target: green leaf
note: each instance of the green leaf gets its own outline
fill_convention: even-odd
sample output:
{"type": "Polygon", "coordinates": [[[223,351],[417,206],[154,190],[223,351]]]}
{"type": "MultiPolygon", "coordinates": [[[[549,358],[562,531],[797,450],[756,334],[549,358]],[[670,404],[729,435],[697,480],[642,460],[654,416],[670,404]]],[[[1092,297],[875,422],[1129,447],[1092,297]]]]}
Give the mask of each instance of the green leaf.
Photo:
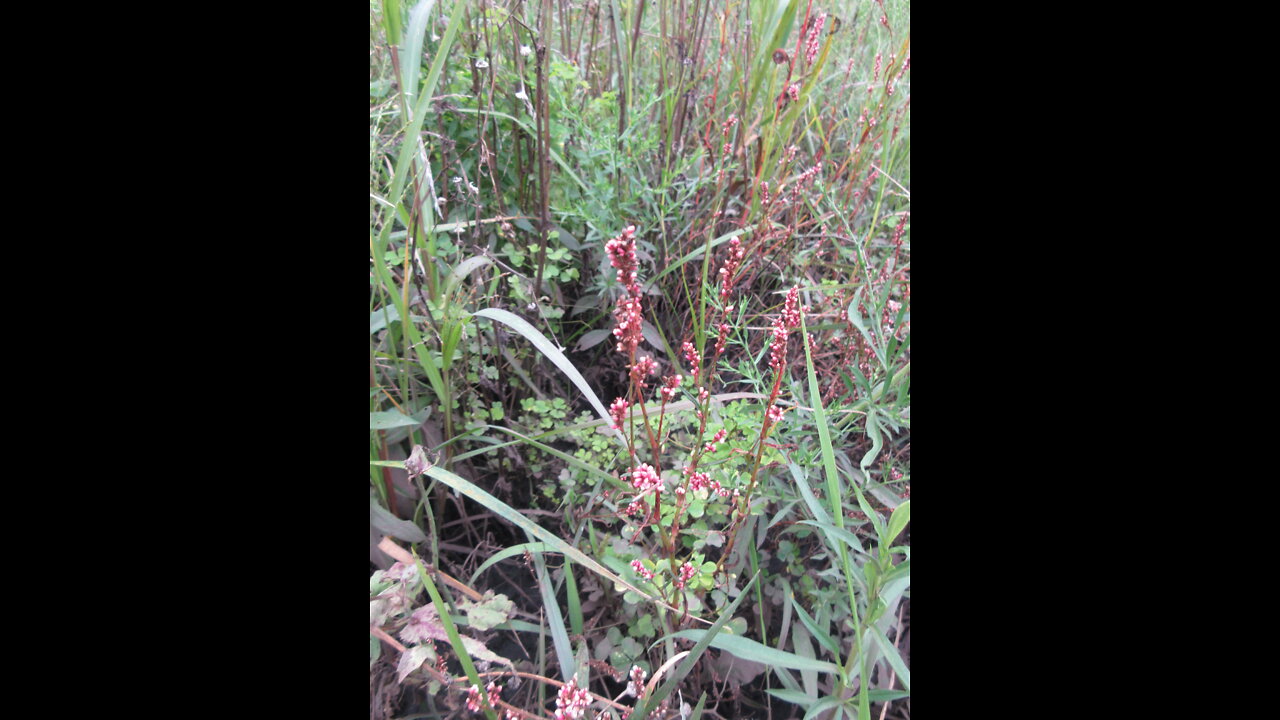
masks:
{"type": "Polygon", "coordinates": [[[418,90],[424,37],[435,0],[422,0],[411,10],[409,24],[404,43],[399,49],[399,55],[402,73],[401,85],[403,89],[405,105],[410,107],[414,105],[418,90]]]}
{"type": "Polygon", "coordinates": [[[883,544],[889,546],[910,521],[910,505],[911,501],[907,500],[895,509],[890,519],[886,533],[886,537],[883,544]]]}
{"type": "Polygon", "coordinates": [[[481,631],[490,629],[507,621],[514,607],[514,603],[504,594],[495,594],[491,589],[484,593],[482,600],[478,602],[459,601],[459,606],[466,613],[469,626],[481,631]]]}
{"type": "Polygon", "coordinates": [[[838,660],[842,654],[837,642],[823,629],[819,628],[817,622],[796,602],[793,592],[788,592],[788,598],[796,611],[798,616],[811,635],[838,660]]]}
{"type": "Polygon", "coordinates": [[[910,578],[910,560],[906,560],[885,573],[883,580],[886,586],[890,583],[903,577],[910,578]]]}
{"type": "Polygon", "coordinates": [[[375,498],[370,496],[370,525],[383,534],[392,536],[410,543],[419,543],[426,542],[427,538],[420,528],[411,522],[400,519],[378,504],[375,498]]]}
{"type": "Polygon", "coordinates": [[[446,295],[450,294],[457,285],[468,275],[481,267],[492,262],[491,258],[483,256],[472,256],[463,261],[451,271],[446,281],[446,295]]]}
{"type": "Polygon", "coordinates": [[[533,555],[534,564],[544,608],[547,616],[547,623],[550,629],[556,654],[561,670],[561,676],[564,682],[569,682],[575,674],[575,660],[561,611],[556,598],[555,592],[541,555],[533,555]]]}
{"type": "MultiPolygon", "coordinates": [[[[800,670],[810,669],[835,674],[839,671],[836,665],[829,662],[805,658],[795,654],[766,646],[756,641],[744,637],[720,634],[711,639],[710,645],[743,659],[750,660],[768,665],[800,670]]],[[[698,629],[678,631],[669,637],[673,637],[694,640],[700,640],[710,631],[698,629]]]]}
{"type": "Polygon", "coordinates": [[[806,475],[796,463],[789,463],[788,467],[796,483],[796,487],[799,491],[806,505],[817,521],[825,523],[831,523],[830,513],[820,504],[809,485],[806,475]]]}
{"type": "Polygon", "coordinates": [[[877,626],[871,625],[877,643],[880,647],[889,663],[896,673],[904,688],[910,691],[910,672],[903,661],[897,649],[888,640],[886,635],[877,626]]]}
{"type": "Polygon", "coordinates": [[[688,720],[700,720],[702,715],[707,695],[705,691],[701,695],[699,700],[688,720]]]}
{"type": "Polygon", "coordinates": [[[566,561],[564,566],[566,593],[571,628],[575,635],[582,635],[584,628],[584,619],[572,562],[566,561]]]}
{"type": "Polygon", "coordinates": [[[797,522],[797,524],[811,525],[822,529],[832,537],[837,538],[842,541],[857,552],[865,555],[868,554],[863,548],[855,535],[847,530],[826,523],[807,520],[797,522]]]}
{"type": "Polygon", "coordinates": [[[595,346],[612,336],[612,331],[605,329],[597,329],[585,333],[578,341],[574,348],[574,352],[580,352],[595,346]]]}
{"type": "Polygon", "coordinates": [[[866,420],[867,435],[872,439],[872,447],[864,456],[860,462],[860,468],[865,472],[879,454],[883,444],[880,426],[877,417],[877,413],[875,407],[869,407],[867,411],[866,420]]]}
{"type": "Polygon", "coordinates": [[[420,425],[422,421],[412,418],[394,410],[370,412],[370,430],[384,430],[397,427],[414,426],[420,425]]]}
{"type": "Polygon", "coordinates": [[[386,327],[390,323],[400,320],[400,316],[398,311],[394,304],[370,312],[370,333],[371,335],[386,327]]]}
{"type": "Polygon", "coordinates": [[[767,690],[768,693],[785,701],[798,705],[803,708],[807,708],[816,701],[803,692],[792,690],[767,690]]]}
{"type": "MultiPolygon", "coordinates": [[[[830,696],[819,700],[811,705],[804,716],[804,720],[812,720],[828,709],[840,706],[844,703],[839,697],[830,696]]],[[[833,720],[839,720],[842,716],[838,713],[833,716],[833,720]]]]}

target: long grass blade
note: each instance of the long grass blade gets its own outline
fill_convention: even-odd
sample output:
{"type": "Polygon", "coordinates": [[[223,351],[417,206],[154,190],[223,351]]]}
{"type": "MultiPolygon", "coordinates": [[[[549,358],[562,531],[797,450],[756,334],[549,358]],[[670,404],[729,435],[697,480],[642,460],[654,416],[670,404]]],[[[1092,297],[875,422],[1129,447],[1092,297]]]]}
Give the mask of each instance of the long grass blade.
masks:
{"type": "MultiPolygon", "coordinates": [[[[552,344],[544,335],[522,318],[508,311],[495,308],[486,308],[472,314],[476,317],[482,317],[506,324],[527,339],[568,377],[587,399],[603,420],[612,422],[608,411],[582,375],[558,347],[552,344]]],[[[614,437],[625,447],[627,442],[621,431],[613,430],[614,437]]]]}
{"type": "Polygon", "coordinates": [[[884,632],[873,624],[872,629],[877,642],[889,663],[896,673],[904,688],[910,691],[910,672],[898,651],[888,639],[884,632]]]}
{"type": "MultiPolygon", "coordinates": [[[[559,551],[598,575],[663,607],[678,613],[679,609],[665,603],[661,599],[638,588],[552,533],[529,520],[517,511],[472,483],[438,466],[431,466],[425,473],[487,508],[549,546],[555,551],[559,551]]],[[[693,617],[694,621],[710,625],[705,619],[693,617]]]]}
{"type": "Polygon", "coordinates": [[[421,0],[410,13],[409,26],[399,55],[402,75],[401,83],[404,93],[404,102],[406,107],[413,107],[417,97],[423,42],[431,12],[434,8],[435,0],[421,0]]]}
{"type": "MultiPolygon", "coordinates": [[[[473,661],[450,615],[448,606],[443,599],[417,553],[413,550],[413,556],[424,584],[436,608],[441,623],[465,673],[473,685],[481,686],[483,684],[479,677],[473,661]]],[[[492,709],[486,708],[485,712],[489,720],[498,720],[497,715],[492,709]]]]}
{"type": "Polygon", "coordinates": [[[575,661],[568,635],[551,580],[547,572],[541,554],[532,556],[539,584],[539,588],[558,661],[564,682],[569,682],[575,674],[575,661]]]}
{"type": "Polygon", "coordinates": [[[530,542],[516,545],[505,549],[494,554],[478,567],[470,578],[469,583],[474,585],[479,576],[490,567],[508,558],[526,553],[541,553],[550,551],[549,546],[541,542],[530,542]]]}
{"type": "MultiPolygon", "coordinates": [[[[677,668],[657,690],[646,694],[643,702],[638,704],[631,717],[637,720],[644,720],[649,712],[665,699],[688,674],[709,645],[714,645],[717,639],[737,636],[727,636],[720,634],[721,630],[733,616],[739,605],[747,597],[752,586],[758,581],[761,573],[757,572],[730,605],[726,607],[714,624],[706,630],[686,630],[668,637],[687,637],[696,641],[695,645],[677,668]],[[698,637],[691,637],[682,633],[699,633],[698,637]]],[[[654,646],[668,638],[665,637],[655,641],[654,646]]]]}
{"type": "MultiPolygon", "coordinates": [[[[710,645],[740,658],[769,665],[799,670],[813,670],[835,674],[839,672],[839,668],[831,662],[802,657],[796,654],[769,647],[751,639],[735,635],[720,634],[712,638],[710,645]]],[[[694,640],[700,640],[706,636],[708,630],[693,629],[676,632],[672,637],[694,640]]]]}

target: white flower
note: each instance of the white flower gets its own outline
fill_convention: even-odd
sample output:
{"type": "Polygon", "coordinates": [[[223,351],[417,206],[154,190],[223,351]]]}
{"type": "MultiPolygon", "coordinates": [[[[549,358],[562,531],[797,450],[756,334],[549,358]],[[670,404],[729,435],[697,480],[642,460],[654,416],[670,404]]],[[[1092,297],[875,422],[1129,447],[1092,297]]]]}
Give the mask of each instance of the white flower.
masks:
{"type": "Polygon", "coordinates": [[[475,65],[476,69],[483,69],[488,68],[489,65],[485,59],[481,58],[476,60],[475,65]]]}
{"type": "Polygon", "coordinates": [[[519,52],[522,57],[528,57],[532,52],[531,48],[526,45],[521,45],[519,52]]]}

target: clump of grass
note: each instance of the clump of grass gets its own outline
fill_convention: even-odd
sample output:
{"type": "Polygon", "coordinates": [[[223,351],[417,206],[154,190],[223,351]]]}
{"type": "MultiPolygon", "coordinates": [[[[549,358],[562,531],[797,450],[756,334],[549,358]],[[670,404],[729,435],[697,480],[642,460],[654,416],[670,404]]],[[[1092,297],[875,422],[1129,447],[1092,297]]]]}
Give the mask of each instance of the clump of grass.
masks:
{"type": "Polygon", "coordinates": [[[887,717],[909,703],[910,465],[910,6],[890,0],[838,4],[813,0],[721,5],[704,0],[494,3],[488,0],[371,3],[370,92],[370,446],[371,556],[382,568],[371,584],[371,658],[390,652],[408,710],[560,718],[591,712],[661,716],[788,712],[773,702],[797,704],[811,717],[887,717]],[[548,424],[515,425],[532,400],[564,409],[548,424]],[[731,671],[741,693],[708,681],[731,671]]]}

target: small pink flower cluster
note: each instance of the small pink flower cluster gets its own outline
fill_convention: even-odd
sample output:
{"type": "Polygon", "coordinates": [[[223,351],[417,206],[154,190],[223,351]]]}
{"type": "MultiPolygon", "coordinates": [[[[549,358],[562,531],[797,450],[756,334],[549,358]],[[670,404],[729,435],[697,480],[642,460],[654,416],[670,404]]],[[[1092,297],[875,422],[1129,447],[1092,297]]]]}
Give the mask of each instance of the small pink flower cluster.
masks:
{"type": "Polygon", "coordinates": [[[619,341],[616,347],[618,352],[629,355],[637,349],[642,338],[642,305],[640,297],[628,297],[620,298],[614,313],[617,323],[612,333],[619,341]]]}
{"type": "Polygon", "coordinates": [[[896,246],[900,246],[901,239],[905,230],[906,222],[909,216],[909,213],[903,213],[898,224],[895,228],[894,234],[892,238],[891,243],[896,246]]]}
{"type": "MultiPolygon", "coordinates": [[[[769,365],[780,375],[784,370],[786,365],[787,343],[788,331],[800,326],[802,313],[807,312],[810,308],[799,306],[798,287],[794,287],[788,292],[784,306],[783,311],[777,319],[773,322],[771,352],[769,365]]],[[[783,418],[784,410],[775,404],[770,407],[767,412],[767,424],[774,425],[783,418]]]]}
{"type": "Polygon", "coordinates": [[[704,447],[705,452],[710,453],[715,452],[717,445],[727,437],[727,430],[722,428],[713,438],[711,442],[706,443],[704,447]]]}
{"type": "Polygon", "coordinates": [[[786,89],[787,95],[791,101],[798,101],[800,88],[799,82],[790,84],[786,89]]]}
{"type": "Polygon", "coordinates": [[[675,375],[664,378],[664,385],[661,391],[664,402],[670,402],[678,390],[679,386],[683,379],[682,375],[675,375]]]}
{"type": "Polygon", "coordinates": [[[779,159],[778,164],[780,166],[787,164],[794,160],[794,158],[798,150],[798,146],[794,145],[789,145],[779,159]]]}
{"type": "Polygon", "coordinates": [[[884,323],[883,330],[886,335],[892,335],[896,333],[894,322],[896,315],[901,309],[902,305],[898,302],[893,300],[888,300],[884,313],[884,323]]]}
{"type": "Polygon", "coordinates": [[[636,573],[647,580],[652,580],[654,576],[652,571],[647,570],[643,565],[639,559],[636,559],[631,562],[632,567],[636,573]]]}
{"type": "Polygon", "coordinates": [[[873,76],[873,81],[878,81],[878,75],[881,68],[882,58],[882,54],[878,52],[874,59],[873,76]]]}
{"type": "Polygon", "coordinates": [[[622,429],[626,421],[629,404],[624,398],[619,397],[609,406],[610,414],[613,420],[612,429],[622,429]]]}
{"type": "Polygon", "coordinates": [[[679,576],[675,581],[675,587],[682,590],[685,586],[688,580],[692,578],[696,571],[692,564],[686,561],[681,567],[679,571],[679,576]]]}
{"type": "Polygon", "coordinates": [[[819,15],[814,23],[813,23],[807,39],[806,52],[806,64],[812,64],[817,54],[819,47],[819,37],[827,15],[824,13],[819,15]]]}
{"type": "Polygon", "coordinates": [[[690,364],[692,374],[696,376],[699,370],[700,354],[691,342],[685,341],[682,346],[685,360],[690,364]]]}
{"type": "MultiPolygon", "coordinates": [[[[799,327],[801,323],[801,316],[802,310],[807,312],[808,308],[801,308],[799,304],[798,291],[798,286],[792,288],[788,293],[784,303],[783,315],[783,319],[788,329],[794,329],[799,327]]],[[[821,168],[821,162],[816,167],[821,168]]]]}
{"type": "Polygon", "coordinates": [[[642,337],[641,325],[642,311],[642,290],[637,279],[637,263],[634,238],[635,226],[629,226],[617,237],[605,243],[611,264],[617,271],[617,281],[626,287],[627,295],[620,299],[614,313],[617,323],[613,333],[619,340],[617,351],[630,355],[637,348],[642,337]]]}
{"type": "MultiPolygon", "coordinates": [[[[468,691],[468,697],[466,701],[466,706],[468,710],[474,713],[479,713],[482,709],[480,692],[478,686],[473,684],[468,691]]],[[[486,689],[487,696],[491,707],[496,707],[496,703],[500,700],[501,688],[492,681],[487,684],[486,689]]]]}
{"type": "Polygon", "coordinates": [[[732,142],[729,138],[729,133],[738,121],[736,115],[732,115],[722,124],[722,137],[724,141],[722,149],[722,155],[727,155],[732,148],[732,142]]]}
{"type": "MultiPolygon", "coordinates": [[[[718,327],[718,335],[715,347],[715,352],[717,356],[723,353],[729,329],[728,325],[722,322],[718,327]]],[[[726,309],[727,313],[730,310],[726,309]]]]}
{"type": "MultiPolygon", "coordinates": [[[[689,482],[689,486],[690,490],[695,492],[703,489],[707,489],[711,492],[721,497],[728,498],[731,494],[729,490],[725,488],[717,481],[711,479],[709,474],[704,472],[693,472],[689,482]]],[[[690,468],[686,467],[684,471],[686,475],[690,475],[690,468]]],[[[739,492],[736,488],[731,495],[737,496],[739,492]]]]}
{"type": "Polygon", "coordinates": [[[720,297],[722,301],[726,300],[732,288],[735,274],[745,254],[745,249],[741,247],[740,240],[736,237],[730,240],[728,253],[723,266],[719,272],[721,284],[720,297]]]}
{"type": "Polygon", "coordinates": [[[808,170],[807,170],[799,176],[795,189],[797,190],[805,184],[813,180],[816,176],[820,174],[822,166],[822,162],[820,161],[808,170]]]}
{"type": "Polygon", "coordinates": [[[661,489],[663,483],[659,473],[654,467],[648,464],[642,464],[632,472],[632,485],[641,495],[652,490],[657,490],[661,489]]]}
{"type": "Polygon", "coordinates": [[[630,681],[627,688],[626,693],[639,699],[642,697],[644,690],[644,684],[647,674],[645,670],[638,666],[634,666],[630,672],[630,681]]]}
{"type": "Polygon", "coordinates": [[[591,703],[591,697],[587,689],[577,687],[577,680],[575,676],[559,690],[556,702],[555,720],[576,720],[582,717],[586,708],[591,703]]]}
{"type": "Polygon", "coordinates": [[[647,376],[656,374],[657,370],[657,364],[650,356],[645,356],[640,358],[630,370],[630,376],[640,389],[647,387],[647,376]]]}
{"type": "Polygon", "coordinates": [[[623,230],[619,237],[609,240],[606,244],[606,249],[612,265],[617,271],[616,280],[628,289],[637,282],[637,260],[635,250],[634,236],[636,228],[632,225],[623,230]]]}
{"type": "Polygon", "coordinates": [[[769,365],[771,369],[781,373],[786,363],[787,339],[787,330],[784,324],[779,320],[774,322],[771,332],[772,336],[771,351],[769,365]]]}

